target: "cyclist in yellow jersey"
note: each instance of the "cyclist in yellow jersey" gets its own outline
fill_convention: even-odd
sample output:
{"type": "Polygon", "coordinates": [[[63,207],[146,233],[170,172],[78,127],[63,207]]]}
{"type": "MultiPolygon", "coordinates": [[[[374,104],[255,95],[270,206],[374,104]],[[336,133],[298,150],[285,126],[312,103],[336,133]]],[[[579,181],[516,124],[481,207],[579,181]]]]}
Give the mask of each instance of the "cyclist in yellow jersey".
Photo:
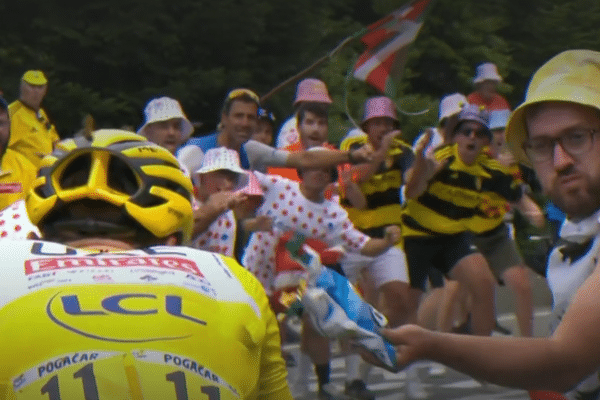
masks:
{"type": "MultiPolygon", "coordinates": [[[[36,168],[25,156],[7,147],[11,137],[11,129],[9,116],[8,105],[4,99],[0,96],[0,211],[19,200],[24,198],[31,184],[35,178],[36,172],[36,168]]],[[[0,238],[4,237],[0,234],[0,238]]]]}
{"type": "Polygon", "coordinates": [[[25,155],[37,168],[42,158],[51,152],[59,137],[55,127],[50,121],[41,104],[47,92],[48,80],[42,71],[32,70],[26,72],[21,79],[19,99],[10,104],[9,108],[12,133],[9,147],[25,155]]]}
{"type": "Polygon", "coordinates": [[[0,342],[2,357],[0,369],[0,399],[68,399],[72,400],[113,399],[290,399],[276,321],[260,283],[231,258],[176,245],[189,242],[193,220],[190,201],[192,186],[174,157],[166,150],[133,133],[116,130],[99,130],[87,137],[61,141],[54,152],[43,160],[37,179],[27,198],[27,208],[31,219],[39,228],[47,241],[2,242],[3,272],[0,294],[0,342]]]}

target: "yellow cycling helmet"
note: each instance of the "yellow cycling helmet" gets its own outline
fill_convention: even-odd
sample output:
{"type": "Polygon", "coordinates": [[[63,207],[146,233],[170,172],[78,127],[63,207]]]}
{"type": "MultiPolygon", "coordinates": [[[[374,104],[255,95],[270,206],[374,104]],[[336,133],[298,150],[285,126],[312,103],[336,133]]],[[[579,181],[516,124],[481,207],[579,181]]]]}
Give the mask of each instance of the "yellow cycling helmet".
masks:
{"type": "Polygon", "coordinates": [[[46,238],[105,237],[115,239],[128,239],[139,245],[158,243],[160,239],[176,234],[181,244],[189,243],[193,222],[191,200],[193,188],[191,181],[182,171],[176,159],[168,150],[148,141],[142,136],[124,130],[98,130],[84,137],[65,140],[57,144],[56,149],[42,160],[37,176],[26,198],[27,211],[32,222],[38,226],[46,238]]]}

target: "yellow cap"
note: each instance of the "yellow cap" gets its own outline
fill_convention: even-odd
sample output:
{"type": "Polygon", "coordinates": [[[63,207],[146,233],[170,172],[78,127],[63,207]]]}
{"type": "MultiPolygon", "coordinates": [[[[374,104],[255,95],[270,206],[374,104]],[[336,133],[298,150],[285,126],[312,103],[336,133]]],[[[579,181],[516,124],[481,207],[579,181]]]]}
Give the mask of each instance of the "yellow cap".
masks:
{"type": "Polygon", "coordinates": [[[527,165],[532,165],[524,151],[522,146],[528,135],[526,126],[525,115],[526,108],[534,104],[545,102],[568,102],[600,109],[600,52],[588,50],[569,50],[558,54],[548,61],[536,71],[531,80],[524,101],[512,114],[507,124],[506,131],[506,137],[515,157],[521,162],[527,165]]]}
{"type": "Polygon", "coordinates": [[[22,78],[23,81],[31,85],[39,86],[48,84],[48,81],[45,75],[42,71],[38,70],[30,70],[26,72],[25,72],[22,78]]]}

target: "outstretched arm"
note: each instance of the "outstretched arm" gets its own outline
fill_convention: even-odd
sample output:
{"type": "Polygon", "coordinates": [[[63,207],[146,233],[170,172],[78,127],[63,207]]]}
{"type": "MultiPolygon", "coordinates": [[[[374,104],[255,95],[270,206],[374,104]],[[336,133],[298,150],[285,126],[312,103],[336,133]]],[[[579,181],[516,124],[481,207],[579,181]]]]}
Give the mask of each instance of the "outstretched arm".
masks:
{"type": "Polygon", "coordinates": [[[251,169],[259,170],[263,167],[269,166],[295,168],[317,168],[334,167],[339,164],[348,163],[354,164],[369,161],[372,156],[372,151],[369,146],[364,146],[359,149],[347,151],[330,150],[308,151],[291,152],[283,150],[279,150],[253,140],[250,140],[243,145],[242,150],[245,154],[250,164],[251,169]]]}
{"type": "Polygon", "coordinates": [[[511,205],[516,209],[525,216],[532,225],[538,228],[543,228],[545,224],[545,218],[543,212],[535,201],[531,197],[526,194],[524,194],[518,202],[511,205]]]}
{"type": "Polygon", "coordinates": [[[573,298],[573,302],[563,317],[555,333],[549,338],[515,338],[481,337],[433,332],[416,326],[404,326],[384,333],[397,347],[399,363],[404,365],[418,359],[428,359],[443,363],[455,369],[480,379],[506,386],[537,390],[541,389],[559,391],[563,392],[568,390],[600,367],[600,348],[597,344],[600,340],[600,304],[597,300],[600,292],[600,272],[597,264],[595,271],[584,283],[573,298]]]}

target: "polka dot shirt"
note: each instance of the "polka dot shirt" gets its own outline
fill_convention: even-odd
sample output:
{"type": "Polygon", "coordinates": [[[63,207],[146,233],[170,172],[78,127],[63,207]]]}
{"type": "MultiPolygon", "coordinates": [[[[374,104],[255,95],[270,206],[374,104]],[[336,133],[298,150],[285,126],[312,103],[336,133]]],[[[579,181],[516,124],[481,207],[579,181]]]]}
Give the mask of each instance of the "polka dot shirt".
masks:
{"type": "Polygon", "coordinates": [[[29,235],[34,234],[36,238],[41,238],[41,234],[39,230],[30,220],[27,213],[24,200],[19,200],[0,212],[0,239],[23,240],[33,238],[29,235]]]}
{"type": "Polygon", "coordinates": [[[370,238],[357,230],[348,218],[346,211],[336,202],[331,200],[326,200],[321,203],[315,203],[306,199],[299,190],[299,183],[278,176],[255,173],[265,196],[263,205],[257,210],[257,215],[266,215],[272,217],[274,227],[273,232],[254,232],[247,246],[241,263],[260,280],[268,293],[273,293],[274,264],[275,260],[274,251],[280,236],[286,232],[292,230],[308,237],[320,240],[330,247],[340,245],[348,252],[359,252],[370,238]]]}

